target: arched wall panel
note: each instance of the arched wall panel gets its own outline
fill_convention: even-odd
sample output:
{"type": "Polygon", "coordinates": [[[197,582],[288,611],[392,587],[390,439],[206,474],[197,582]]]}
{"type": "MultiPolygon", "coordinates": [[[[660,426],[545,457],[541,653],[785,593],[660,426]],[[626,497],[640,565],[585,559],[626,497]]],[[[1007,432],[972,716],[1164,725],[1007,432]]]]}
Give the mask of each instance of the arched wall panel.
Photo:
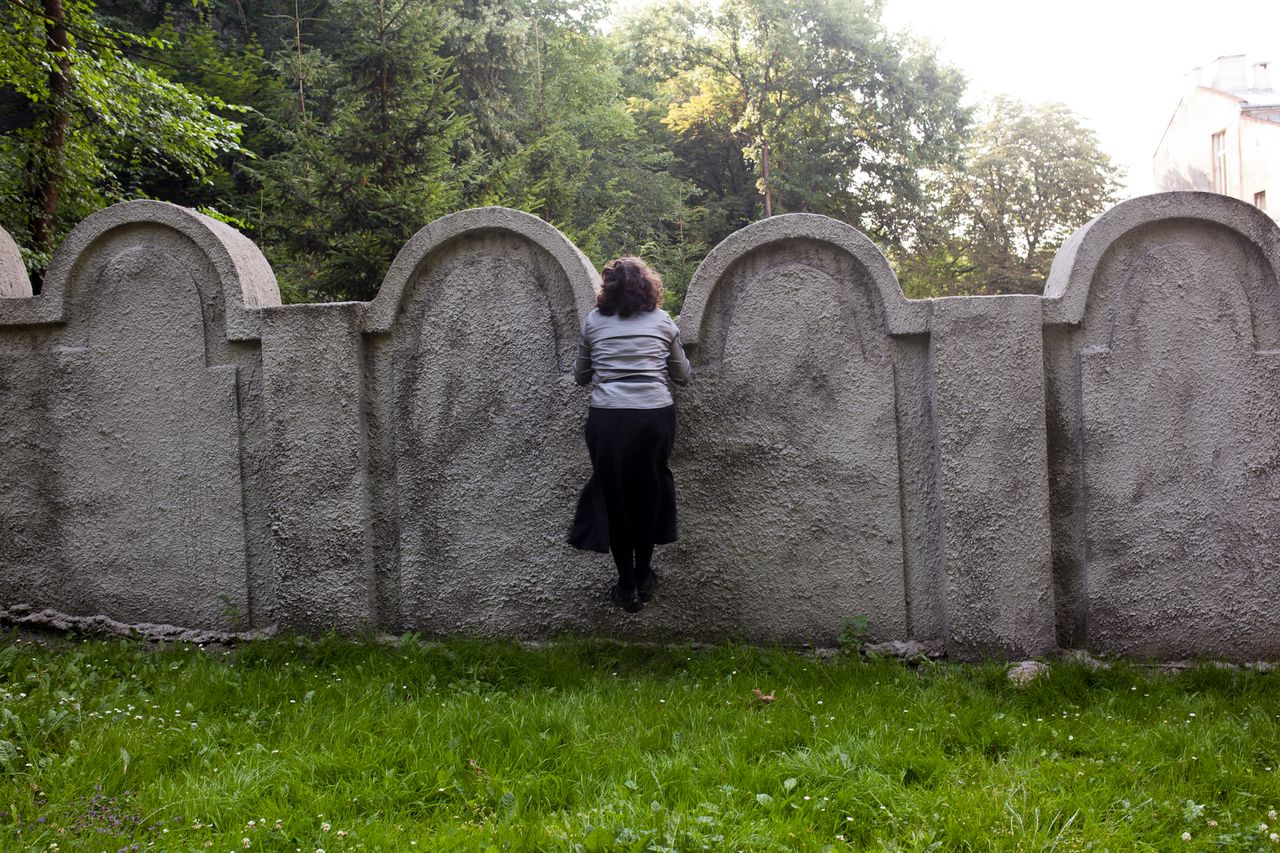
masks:
{"type": "Polygon", "coordinates": [[[1050,291],[1079,318],[1078,325],[1049,330],[1051,470],[1054,490],[1055,562],[1061,591],[1060,625],[1066,643],[1081,643],[1099,651],[1163,658],[1192,655],[1239,657],[1280,656],[1276,610],[1280,606],[1280,313],[1278,311],[1276,226],[1246,206],[1206,194],[1170,194],[1123,204],[1089,226],[1064,258],[1050,291]],[[1075,256],[1075,268],[1067,278],[1065,260],[1075,256]]]}
{"type": "Polygon", "coordinates": [[[903,639],[908,633],[894,370],[886,324],[885,293],[901,311],[901,293],[878,252],[846,225],[826,239],[831,220],[804,216],[774,218],[747,229],[709,255],[690,288],[692,307],[681,319],[682,333],[693,341],[694,383],[677,399],[680,420],[675,467],[684,535],[670,582],[673,598],[704,614],[703,630],[725,635],[787,641],[830,642],[846,620],[864,617],[874,639],[903,639]],[[821,223],[816,235],[804,227],[821,223]]]}
{"type": "Polygon", "coordinates": [[[260,370],[252,347],[228,341],[229,324],[244,323],[244,290],[234,259],[256,264],[243,237],[224,242],[220,224],[172,206],[140,201],[110,208],[81,223],[54,256],[41,296],[7,300],[0,309],[0,346],[7,376],[27,377],[28,385],[4,384],[6,456],[27,449],[2,481],[6,551],[3,562],[10,600],[79,614],[102,613],[126,622],[164,622],[203,627],[233,627],[253,619],[253,609],[268,597],[250,583],[263,534],[257,503],[247,498],[242,433],[254,421],[260,370]]]}

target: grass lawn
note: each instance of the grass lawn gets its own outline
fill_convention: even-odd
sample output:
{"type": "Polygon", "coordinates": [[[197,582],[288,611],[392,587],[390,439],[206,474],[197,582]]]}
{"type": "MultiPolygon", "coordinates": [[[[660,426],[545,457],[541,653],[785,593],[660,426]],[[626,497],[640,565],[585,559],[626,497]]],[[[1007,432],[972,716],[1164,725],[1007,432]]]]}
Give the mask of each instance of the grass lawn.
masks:
{"type": "Polygon", "coordinates": [[[77,851],[554,850],[1280,850],[1280,674],[1201,667],[1177,675],[1125,666],[1096,671],[1077,664],[1054,664],[1048,677],[1019,689],[1000,667],[820,659],[782,650],[741,647],[659,649],[568,639],[536,649],[468,641],[390,645],[282,638],[225,650],[10,635],[0,640],[0,849],[77,851]]]}

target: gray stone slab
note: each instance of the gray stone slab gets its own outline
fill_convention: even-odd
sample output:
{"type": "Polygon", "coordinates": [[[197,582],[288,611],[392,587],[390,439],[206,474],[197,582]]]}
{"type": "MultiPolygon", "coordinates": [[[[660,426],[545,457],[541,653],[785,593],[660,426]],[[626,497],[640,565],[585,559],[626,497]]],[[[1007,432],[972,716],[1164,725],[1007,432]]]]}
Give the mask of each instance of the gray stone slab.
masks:
{"type": "Polygon", "coordinates": [[[933,304],[931,337],[947,592],[948,654],[963,658],[1001,657],[1046,653],[1055,647],[1045,436],[1043,361],[1040,336],[1041,300],[1037,297],[1007,296],[940,299],[933,304]]]}
{"type": "Polygon", "coordinates": [[[55,518],[63,572],[48,603],[75,612],[104,612],[122,620],[178,622],[206,627],[232,626],[231,613],[247,614],[247,572],[239,457],[236,367],[207,364],[200,287],[177,247],[164,247],[153,237],[141,243],[120,235],[96,245],[81,259],[73,285],[66,334],[52,352],[57,383],[48,428],[56,432],[59,471],[55,518]]]}
{"type": "Polygon", "coordinates": [[[244,295],[275,284],[265,261],[249,241],[206,218],[174,206],[139,202],[109,207],[78,226],[55,253],[42,295],[0,302],[0,355],[7,375],[20,381],[0,383],[5,435],[16,440],[3,455],[16,458],[0,483],[0,502],[11,508],[0,517],[9,536],[3,551],[6,602],[52,607],[72,613],[101,613],[126,621],[165,621],[204,627],[239,627],[254,620],[250,583],[254,511],[245,509],[243,468],[254,468],[241,452],[242,421],[252,424],[258,369],[255,347],[227,342],[229,323],[245,315],[244,295]]]}
{"type": "Polygon", "coordinates": [[[1280,655],[1280,559],[1276,558],[1280,523],[1280,364],[1276,274],[1280,240],[1275,224],[1242,203],[1198,193],[1171,193],[1121,205],[1094,222],[1073,244],[1077,263],[1050,288],[1079,321],[1054,335],[1055,417],[1055,525],[1062,585],[1070,591],[1072,639],[1100,652],[1159,658],[1196,656],[1243,659],[1280,655]]]}
{"type": "Polygon", "coordinates": [[[19,298],[32,296],[32,288],[18,247],[9,234],[0,227],[0,298],[19,298]]]}
{"type": "Polygon", "coordinates": [[[60,486],[59,431],[52,429],[52,410],[57,384],[41,328],[35,327],[0,330],[0,530],[0,595],[5,603],[36,601],[56,587],[56,579],[62,572],[62,555],[58,521],[60,486]]]}
{"type": "Polygon", "coordinates": [[[113,232],[161,227],[184,237],[198,248],[222,292],[220,303],[225,316],[217,319],[227,340],[242,341],[256,339],[257,309],[280,304],[278,286],[268,262],[252,241],[229,226],[189,209],[163,202],[139,200],[117,204],[94,213],[75,228],[57,248],[46,272],[40,298],[19,299],[6,303],[0,314],[0,325],[25,325],[63,322],[72,290],[69,286],[79,264],[96,241],[113,232]]]}
{"type": "Polygon", "coordinates": [[[936,420],[934,411],[932,362],[928,335],[917,334],[891,337],[889,349],[894,366],[895,398],[897,417],[898,465],[900,473],[904,569],[907,601],[909,633],[932,648],[944,648],[947,631],[946,604],[946,557],[943,535],[936,420]]]}
{"type": "Polygon", "coordinates": [[[681,504],[683,537],[669,587],[672,599],[705,615],[700,631],[765,640],[832,644],[845,620],[866,617],[874,640],[898,639],[907,635],[894,375],[888,344],[886,297],[905,315],[901,292],[882,257],[854,230],[823,217],[779,216],[744,229],[708,256],[689,289],[694,308],[680,318],[682,336],[693,342],[694,384],[680,395],[680,422],[675,469],[681,504]]]}
{"type": "MultiPolygon", "coordinates": [[[[416,256],[414,264],[396,262],[406,279],[379,295],[397,305],[387,331],[370,339],[375,506],[382,521],[374,535],[380,564],[395,565],[394,573],[380,577],[381,600],[394,602],[399,627],[427,632],[534,635],[570,627],[586,628],[605,616],[592,563],[574,552],[565,541],[576,495],[589,470],[581,437],[586,395],[567,376],[581,320],[580,306],[592,298],[593,274],[559,232],[526,215],[461,218],[461,226],[424,233],[402,251],[416,256]]],[[[366,324],[377,329],[382,304],[375,301],[366,324]]]]}
{"type": "Polygon", "coordinates": [[[872,640],[921,643],[959,657],[1039,655],[1057,643],[1156,658],[1277,656],[1280,417],[1280,228],[1249,205],[1204,193],[1168,193],[1121,204],[1074,235],[1057,256],[1044,296],[906,301],[885,259],[864,235],[832,219],[804,214],[773,217],[729,237],[698,269],[679,324],[695,365],[694,385],[676,391],[680,425],[674,458],[683,538],[658,553],[661,595],[637,617],[607,606],[610,558],[572,551],[563,540],[589,465],[582,434],[588,396],[567,375],[579,328],[599,281],[583,254],[546,222],[516,211],[485,207],[430,222],[397,255],[374,302],[281,307],[271,269],[252,243],[225,225],[173,205],[134,201],[93,214],[56,251],[41,296],[30,296],[14,250],[0,243],[0,608],[210,629],[386,630],[538,637],[567,630],[649,640],[730,638],[832,644],[844,620],[867,616],[872,640]]]}
{"type": "Polygon", "coordinates": [[[314,632],[336,629],[350,634],[375,627],[373,563],[370,543],[364,405],[363,340],[360,330],[363,303],[337,303],[266,309],[262,319],[262,354],[264,367],[272,562],[280,603],[273,618],[281,627],[314,632]]]}

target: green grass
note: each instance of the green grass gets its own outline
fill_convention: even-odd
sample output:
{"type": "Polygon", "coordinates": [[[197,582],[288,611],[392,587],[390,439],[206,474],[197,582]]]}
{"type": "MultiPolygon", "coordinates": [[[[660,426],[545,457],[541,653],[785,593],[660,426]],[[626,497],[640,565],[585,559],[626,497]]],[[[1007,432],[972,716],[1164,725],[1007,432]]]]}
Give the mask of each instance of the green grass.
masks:
{"type": "Polygon", "coordinates": [[[12,635],[0,642],[0,849],[25,850],[254,850],[753,850],[889,849],[900,850],[1280,850],[1271,839],[1280,802],[1280,676],[1205,666],[1174,676],[1127,666],[1101,671],[1055,663],[1049,677],[1022,689],[1009,684],[1001,666],[922,665],[806,657],[788,651],[729,646],[707,650],[650,648],[567,639],[536,650],[470,641],[389,645],[285,638],[216,651],[177,646],[150,649],[124,642],[55,640],[46,647],[12,635]],[[753,698],[755,687],[777,696],[768,705],[753,698]]]}

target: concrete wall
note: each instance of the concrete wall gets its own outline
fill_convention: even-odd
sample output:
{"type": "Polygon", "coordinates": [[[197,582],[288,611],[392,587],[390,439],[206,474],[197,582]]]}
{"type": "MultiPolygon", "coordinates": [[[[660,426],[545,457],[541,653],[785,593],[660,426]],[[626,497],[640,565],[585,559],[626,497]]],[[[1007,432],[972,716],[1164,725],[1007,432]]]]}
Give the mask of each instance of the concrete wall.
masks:
{"type": "Polygon", "coordinates": [[[1280,657],[1280,338],[1280,228],[1252,206],[1218,195],[1165,193],[1118,206],[1077,233],[1058,255],[1046,289],[1046,355],[1051,497],[1060,632],[1064,641],[1104,651],[1144,656],[1280,657]]]}
{"type": "Polygon", "coordinates": [[[1205,193],[1169,193],[1122,204],[1077,233],[1059,255],[1044,295],[906,301],[882,254],[854,228],[813,214],[773,217],[734,234],[710,254],[693,279],[679,324],[695,369],[694,384],[678,392],[679,430],[673,462],[680,502],[681,542],[659,550],[662,593],[638,616],[607,607],[608,557],[572,551],[564,542],[578,489],[590,470],[582,438],[587,394],[567,377],[578,328],[599,283],[595,269],[560,233],[535,217],[501,208],[465,211],[428,224],[401,250],[373,303],[281,306],[271,271],[255,246],[227,227],[182,208],[146,201],[114,206],[86,220],[56,253],[41,296],[32,297],[16,253],[0,248],[0,603],[195,627],[446,633],[539,637],[569,631],[643,639],[725,639],[831,644],[847,619],[866,617],[872,640],[916,640],[960,658],[1041,654],[1061,644],[1138,656],[1280,657],[1280,361],[1280,230],[1251,206],[1205,193]]]}

